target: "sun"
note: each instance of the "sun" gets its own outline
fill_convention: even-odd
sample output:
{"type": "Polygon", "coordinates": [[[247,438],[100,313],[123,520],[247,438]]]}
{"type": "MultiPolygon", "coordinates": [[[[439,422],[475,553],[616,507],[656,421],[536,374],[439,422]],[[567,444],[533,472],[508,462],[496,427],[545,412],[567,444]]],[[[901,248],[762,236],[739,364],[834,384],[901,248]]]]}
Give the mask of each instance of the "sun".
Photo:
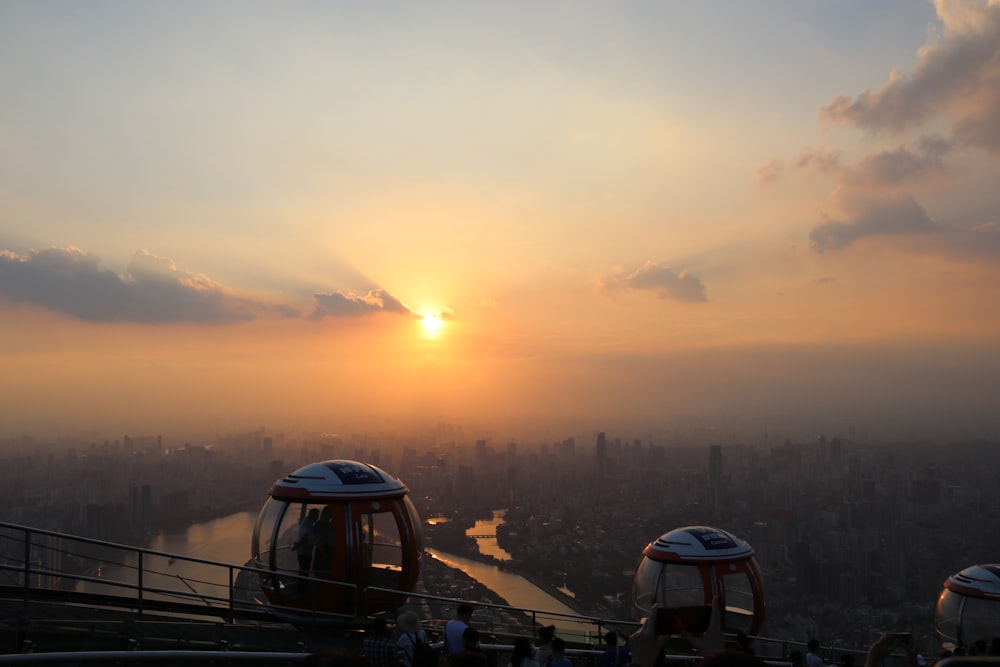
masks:
{"type": "Polygon", "coordinates": [[[435,335],[440,331],[444,323],[438,313],[426,313],[422,320],[423,327],[425,332],[430,335],[435,335]]]}

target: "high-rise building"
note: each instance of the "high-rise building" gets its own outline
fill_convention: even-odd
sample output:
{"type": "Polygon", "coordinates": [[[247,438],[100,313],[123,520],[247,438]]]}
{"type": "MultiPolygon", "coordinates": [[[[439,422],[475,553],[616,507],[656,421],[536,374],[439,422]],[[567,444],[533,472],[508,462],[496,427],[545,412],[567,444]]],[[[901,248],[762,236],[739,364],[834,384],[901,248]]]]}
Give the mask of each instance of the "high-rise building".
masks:
{"type": "Polygon", "coordinates": [[[597,436],[595,456],[598,468],[603,468],[607,462],[608,454],[606,437],[604,432],[599,432],[597,436]]]}
{"type": "Polygon", "coordinates": [[[722,489],[723,461],[722,453],[720,445],[711,445],[709,456],[709,481],[710,503],[713,508],[718,508],[720,504],[722,489]]]}

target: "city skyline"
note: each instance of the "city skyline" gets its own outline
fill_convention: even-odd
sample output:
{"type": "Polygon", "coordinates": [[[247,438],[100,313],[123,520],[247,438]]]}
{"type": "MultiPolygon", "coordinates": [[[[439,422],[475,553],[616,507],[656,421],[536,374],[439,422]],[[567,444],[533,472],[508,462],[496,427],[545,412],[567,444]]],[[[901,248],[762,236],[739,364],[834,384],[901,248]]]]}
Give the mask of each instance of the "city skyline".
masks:
{"type": "Polygon", "coordinates": [[[1000,434],[1000,188],[1000,1],[889,2],[475,4],[442,2],[372,6],[343,3],[0,3],[0,383],[2,435],[67,433],[114,424],[112,432],[178,433],[212,423],[224,429],[261,424],[311,425],[414,419],[468,423],[629,420],[655,426],[681,415],[794,416],[868,428],[918,417],[971,434],[1000,434]]]}

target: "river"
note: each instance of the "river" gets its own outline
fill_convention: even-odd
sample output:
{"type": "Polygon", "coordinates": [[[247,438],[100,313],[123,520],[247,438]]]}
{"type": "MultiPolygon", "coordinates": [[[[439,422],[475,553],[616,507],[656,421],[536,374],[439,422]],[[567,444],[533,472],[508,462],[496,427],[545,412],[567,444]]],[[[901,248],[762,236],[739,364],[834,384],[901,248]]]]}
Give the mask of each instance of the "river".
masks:
{"type": "MultiPolygon", "coordinates": [[[[182,532],[160,533],[151,540],[148,549],[241,566],[249,560],[251,537],[258,512],[240,512],[229,516],[192,525],[182,532]]],[[[577,614],[557,598],[519,575],[502,569],[496,565],[447,553],[434,549],[425,549],[429,554],[450,567],[463,571],[506,600],[511,606],[570,615],[577,614]]],[[[229,568],[177,558],[172,562],[165,558],[146,556],[143,563],[144,586],[188,592],[194,587],[201,593],[225,598],[228,594],[229,568]]],[[[136,558],[132,553],[124,563],[102,562],[99,577],[114,581],[136,582],[136,558]]],[[[503,520],[503,511],[498,511],[492,521],[477,522],[474,534],[495,533],[496,528],[503,520]]],[[[110,585],[83,581],[78,588],[86,592],[117,592],[110,585]]],[[[510,556],[498,548],[495,538],[491,540],[494,551],[488,551],[492,556],[501,551],[509,560],[510,556]]],[[[560,629],[566,622],[554,622],[560,629]]]]}
{"type": "MultiPolygon", "coordinates": [[[[258,513],[248,511],[213,520],[192,525],[182,532],[163,532],[153,537],[147,548],[156,551],[242,566],[249,560],[251,537],[258,513]]],[[[229,594],[229,568],[180,558],[172,560],[163,557],[143,555],[143,587],[190,592],[193,588],[202,594],[227,599],[229,594]]],[[[137,555],[129,553],[123,562],[115,562],[109,559],[99,563],[97,576],[108,580],[135,584],[137,580],[137,555]]],[[[80,582],[78,589],[85,592],[121,594],[121,587],[95,582],[80,582]]]]}

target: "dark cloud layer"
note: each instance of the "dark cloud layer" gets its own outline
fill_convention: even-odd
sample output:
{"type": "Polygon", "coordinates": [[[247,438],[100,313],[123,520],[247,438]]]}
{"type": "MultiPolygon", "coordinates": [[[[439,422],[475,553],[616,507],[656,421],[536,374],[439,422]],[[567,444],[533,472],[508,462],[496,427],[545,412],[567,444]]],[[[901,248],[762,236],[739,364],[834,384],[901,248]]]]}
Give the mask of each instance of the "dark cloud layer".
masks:
{"type": "Polygon", "coordinates": [[[362,296],[347,292],[337,291],[313,295],[318,304],[311,315],[312,319],[321,319],[325,317],[357,317],[382,312],[406,315],[418,315],[397,298],[384,289],[375,289],[362,296]]]}
{"type": "Polygon", "coordinates": [[[831,121],[847,123],[874,130],[901,131],[944,115],[949,120],[957,137],[968,143],[1000,152],[1000,3],[988,3],[977,0],[938,0],[936,7],[944,32],[941,38],[921,49],[917,67],[909,74],[896,73],[877,91],[866,90],[852,98],[840,95],[821,111],[821,116],[831,121]]]}
{"type": "Polygon", "coordinates": [[[819,253],[843,249],[866,237],[887,236],[906,240],[906,248],[911,251],[967,259],[1000,260],[1000,224],[990,223],[970,228],[960,227],[932,220],[927,213],[911,195],[904,193],[887,194],[843,186],[832,196],[833,203],[840,214],[840,218],[828,218],[811,230],[810,239],[813,249],[819,253]]]}
{"type": "Polygon", "coordinates": [[[951,144],[943,139],[931,137],[925,137],[920,140],[915,148],[903,145],[891,150],[886,150],[866,156],[856,168],[849,170],[845,175],[845,179],[856,184],[877,187],[893,187],[916,182],[931,174],[943,172],[945,168],[944,159],[951,150],[951,144]]]}
{"type": "Polygon", "coordinates": [[[862,237],[879,235],[925,233],[933,230],[933,224],[921,206],[910,195],[902,195],[874,197],[855,194],[851,196],[841,196],[841,208],[847,216],[844,220],[830,219],[814,228],[810,234],[811,246],[818,252],[843,248],[862,237]]]}
{"type": "Polygon", "coordinates": [[[294,310],[235,295],[204,276],[178,270],[170,260],[156,257],[144,251],[137,252],[122,275],[100,268],[98,258],[78,248],[51,247],[21,256],[8,251],[0,251],[0,296],[11,301],[39,306],[90,322],[120,321],[150,324],[171,323],[222,324],[252,320],[260,316],[293,317],[298,315],[294,310]]]}
{"type": "Polygon", "coordinates": [[[651,291],[660,299],[694,303],[707,301],[705,287],[697,276],[687,271],[675,272],[672,268],[649,261],[630,273],[621,272],[600,277],[600,285],[607,292],[626,290],[651,291]]]}

